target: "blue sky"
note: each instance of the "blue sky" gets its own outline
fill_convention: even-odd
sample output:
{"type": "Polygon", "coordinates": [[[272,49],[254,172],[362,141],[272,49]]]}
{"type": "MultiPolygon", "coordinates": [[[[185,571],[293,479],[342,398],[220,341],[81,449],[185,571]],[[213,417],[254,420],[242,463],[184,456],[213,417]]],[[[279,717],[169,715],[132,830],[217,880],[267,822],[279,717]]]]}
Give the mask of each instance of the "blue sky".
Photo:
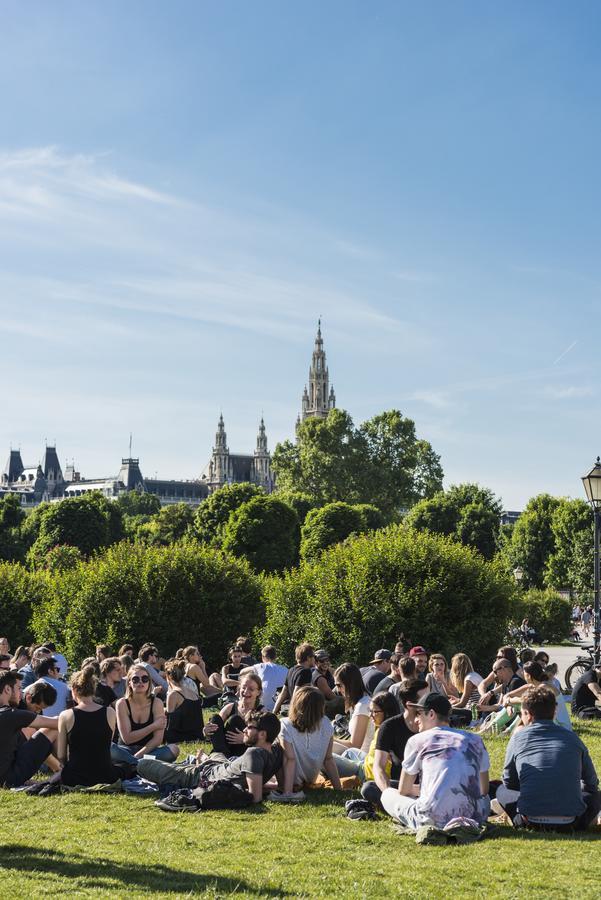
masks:
{"type": "Polygon", "coordinates": [[[507,508],[520,508],[536,492],[581,495],[580,477],[601,451],[597,322],[600,302],[601,8],[597,2],[464,3],[262,2],[21,2],[6,0],[0,30],[0,374],[4,388],[0,432],[0,455],[19,445],[26,462],[38,462],[47,438],[87,476],[115,474],[131,434],[144,474],[195,478],[209,457],[219,411],[223,411],[231,451],[252,452],[262,411],[271,446],[292,434],[310,359],[317,317],[321,314],[330,371],[339,403],[359,422],[387,408],[401,408],[441,455],[447,484],[475,479],[500,494],[507,508]]]}

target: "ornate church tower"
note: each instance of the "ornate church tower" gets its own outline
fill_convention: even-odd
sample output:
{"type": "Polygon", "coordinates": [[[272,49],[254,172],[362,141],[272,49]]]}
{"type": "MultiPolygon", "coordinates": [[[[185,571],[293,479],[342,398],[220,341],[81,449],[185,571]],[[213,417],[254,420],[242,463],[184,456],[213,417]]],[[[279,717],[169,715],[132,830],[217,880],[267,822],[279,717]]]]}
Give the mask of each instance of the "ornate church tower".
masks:
{"type": "Polygon", "coordinates": [[[264,489],[270,494],[273,489],[273,478],[270,466],[270,455],[268,449],[264,420],[262,416],[260,423],[253,463],[253,482],[264,489]]]}
{"type": "Polygon", "coordinates": [[[211,491],[216,489],[227,483],[229,479],[229,449],[227,446],[227,438],[224,426],[223,416],[220,414],[216,436],[209,469],[209,473],[208,486],[211,491]]]}
{"type": "Polygon", "coordinates": [[[308,390],[306,385],[303,393],[301,411],[301,421],[311,417],[326,418],[330,410],[335,408],[336,400],[333,387],[329,387],[329,375],[321,332],[321,322],[319,318],[318,327],[309,375],[308,390]]]}

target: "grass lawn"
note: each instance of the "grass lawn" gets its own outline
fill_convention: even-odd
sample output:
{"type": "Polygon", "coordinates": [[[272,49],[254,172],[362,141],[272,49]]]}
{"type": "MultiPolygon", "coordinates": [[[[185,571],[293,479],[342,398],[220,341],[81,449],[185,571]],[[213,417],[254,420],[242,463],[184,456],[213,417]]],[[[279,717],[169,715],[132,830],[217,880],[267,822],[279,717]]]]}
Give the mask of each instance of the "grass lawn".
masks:
{"type": "MultiPolygon", "coordinates": [[[[0,890],[2,898],[77,897],[258,897],[392,897],[421,898],[490,897],[514,898],[539,893],[547,898],[598,898],[601,892],[600,828],[578,837],[517,833],[502,825],[497,836],[472,847],[417,847],[412,836],[398,836],[383,816],[377,823],[347,821],[342,805],[350,795],[324,791],[312,792],[307,802],[297,807],[269,804],[244,812],[210,812],[193,815],[166,814],[154,808],[152,800],[131,796],[76,795],[40,798],[2,791],[0,795],[3,828],[0,849],[0,890]]],[[[577,729],[587,744],[601,773],[601,723],[578,723],[577,729]]],[[[491,755],[491,776],[500,776],[506,740],[492,737],[486,741],[491,755]]]]}

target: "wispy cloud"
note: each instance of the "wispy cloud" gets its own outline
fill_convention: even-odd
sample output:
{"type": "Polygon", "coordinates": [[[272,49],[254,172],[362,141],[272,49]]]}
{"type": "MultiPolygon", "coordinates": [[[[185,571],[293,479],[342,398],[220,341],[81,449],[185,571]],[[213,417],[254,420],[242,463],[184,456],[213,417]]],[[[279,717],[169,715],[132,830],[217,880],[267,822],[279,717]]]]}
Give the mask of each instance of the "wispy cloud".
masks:
{"type": "Polygon", "coordinates": [[[570,386],[566,387],[548,387],[545,392],[549,396],[555,399],[561,400],[582,398],[587,397],[594,396],[595,393],[592,387],[588,386],[570,386]]]}

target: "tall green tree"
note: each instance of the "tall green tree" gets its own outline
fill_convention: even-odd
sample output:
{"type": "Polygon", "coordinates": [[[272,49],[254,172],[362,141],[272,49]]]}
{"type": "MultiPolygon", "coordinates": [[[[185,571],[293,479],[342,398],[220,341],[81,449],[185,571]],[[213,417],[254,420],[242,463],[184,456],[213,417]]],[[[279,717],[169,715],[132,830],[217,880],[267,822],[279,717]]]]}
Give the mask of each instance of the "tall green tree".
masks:
{"type": "Polygon", "coordinates": [[[527,589],[532,587],[541,588],[545,587],[545,575],[548,559],[555,551],[555,535],[553,525],[554,514],[560,503],[559,499],[548,494],[544,493],[530,499],[522,514],[514,525],[510,543],[507,548],[509,566],[513,568],[519,566],[523,571],[522,586],[527,589]]]}
{"type": "Polygon", "coordinates": [[[474,484],[467,483],[449,487],[449,491],[440,491],[430,498],[418,502],[410,511],[405,519],[406,526],[421,531],[428,531],[452,537],[467,546],[475,548],[487,559],[492,559],[499,545],[501,502],[490,489],[474,484]]]}
{"type": "Polygon", "coordinates": [[[279,572],[294,565],[298,560],[300,532],[297,515],[292,508],[274,496],[258,495],[239,507],[231,513],[223,535],[223,550],[236,556],[246,558],[256,572],[279,572]]]}
{"type": "Polygon", "coordinates": [[[195,518],[195,512],[188,504],[182,502],[163,507],[158,514],[154,516],[145,524],[140,525],[137,532],[136,539],[141,542],[151,545],[159,545],[164,546],[172,544],[191,534],[195,518]]]}
{"type": "Polygon", "coordinates": [[[560,499],[552,517],[552,528],[554,539],[554,548],[547,558],[544,577],[546,585],[557,590],[567,590],[587,593],[593,589],[593,519],[590,507],[583,499],[560,499]]]}
{"type": "Polygon", "coordinates": [[[56,546],[65,544],[79,549],[84,556],[88,556],[97,550],[117,542],[123,537],[122,514],[115,504],[98,492],[92,492],[79,497],[68,498],[48,505],[41,514],[38,535],[30,551],[30,558],[33,565],[40,565],[45,554],[56,546]]]}
{"type": "Polygon", "coordinates": [[[161,510],[161,502],[157,495],[136,490],[121,493],[116,502],[117,507],[121,510],[124,515],[133,516],[158,514],[161,510]]]}
{"type": "Polygon", "coordinates": [[[372,418],[357,428],[347,412],[334,408],[325,419],[309,418],[299,427],[296,444],[289,441],[277,445],[271,462],[281,491],[301,491],[313,498],[318,505],[338,501],[350,503],[373,503],[390,518],[423,497],[430,495],[442,487],[442,470],[439,458],[428,442],[417,439],[413,421],[404,417],[398,410],[387,411],[372,418]]]}

